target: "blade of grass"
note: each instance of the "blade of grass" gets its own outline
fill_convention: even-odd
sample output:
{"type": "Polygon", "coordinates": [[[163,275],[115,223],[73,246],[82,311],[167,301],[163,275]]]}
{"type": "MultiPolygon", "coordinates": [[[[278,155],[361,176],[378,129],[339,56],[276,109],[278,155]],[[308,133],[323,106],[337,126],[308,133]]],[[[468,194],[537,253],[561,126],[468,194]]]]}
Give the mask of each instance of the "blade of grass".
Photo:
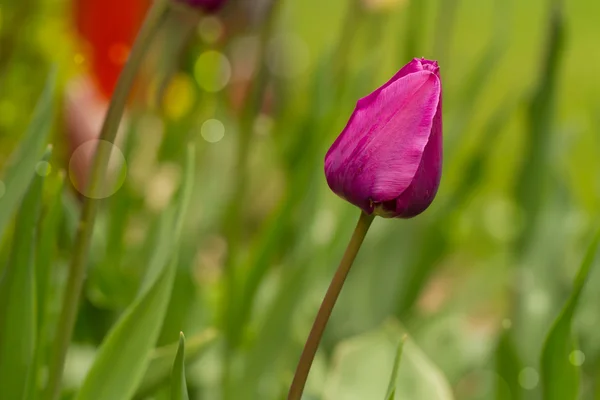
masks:
{"type": "Polygon", "coordinates": [[[564,20],[561,1],[555,0],[549,0],[552,7],[548,22],[548,41],[546,49],[545,59],[542,65],[541,77],[530,104],[528,116],[529,134],[527,139],[525,153],[523,157],[524,161],[517,179],[515,197],[523,212],[524,220],[524,228],[515,243],[517,252],[521,254],[527,249],[536,227],[542,202],[544,198],[545,176],[542,172],[547,170],[546,166],[549,154],[550,135],[552,128],[553,112],[556,94],[558,71],[564,50],[564,20]]]}
{"type": "Polygon", "coordinates": [[[172,370],[171,379],[171,400],[189,400],[185,375],[185,338],[182,331],[180,334],[179,344],[172,370]]]}
{"type": "Polygon", "coordinates": [[[404,336],[399,343],[394,362],[385,398],[385,400],[394,400],[396,391],[396,384],[399,367],[404,343],[406,339],[406,336],[404,336]]]}
{"type": "Polygon", "coordinates": [[[0,240],[2,237],[6,227],[28,188],[34,173],[36,164],[40,161],[47,143],[53,115],[53,101],[56,77],[56,70],[52,70],[47,80],[46,85],[39,99],[30,124],[24,138],[19,147],[10,157],[3,181],[5,185],[5,194],[0,199],[0,240]]]}
{"type": "Polygon", "coordinates": [[[142,379],[151,357],[153,349],[159,334],[170,298],[177,261],[177,249],[185,214],[191,193],[193,182],[195,159],[193,148],[189,147],[182,187],[175,204],[165,212],[163,229],[167,229],[173,233],[169,239],[158,243],[157,253],[169,250],[171,261],[166,260],[162,265],[151,269],[154,278],[146,291],[140,294],[111,330],[102,344],[93,365],[76,397],[77,400],[127,400],[131,398],[142,379]]]}
{"type": "Polygon", "coordinates": [[[32,394],[36,398],[40,394],[36,392],[41,388],[41,370],[47,361],[48,339],[48,330],[49,322],[47,321],[48,305],[51,301],[51,294],[52,266],[55,259],[55,255],[57,248],[57,239],[59,236],[59,229],[63,214],[63,208],[62,199],[65,182],[65,174],[61,171],[54,186],[51,200],[45,215],[41,222],[40,232],[35,264],[36,268],[37,308],[37,325],[38,329],[35,356],[35,363],[33,373],[34,384],[36,389],[32,394]]]}
{"type": "Polygon", "coordinates": [[[521,371],[523,367],[516,348],[513,342],[510,330],[505,330],[501,335],[498,342],[495,353],[496,358],[495,363],[496,372],[506,385],[509,391],[508,393],[505,388],[499,386],[496,388],[495,397],[496,400],[520,400],[523,398],[522,393],[522,388],[519,383],[518,378],[519,371],[521,371]]]}
{"type": "Polygon", "coordinates": [[[580,367],[570,362],[570,357],[575,348],[572,330],[572,321],[582,292],[588,277],[591,268],[595,260],[600,240],[600,230],[595,236],[588,249],[575,279],[572,292],[563,309],[553,324],[544,343],[541,360],[541,378],[542,388],[545,400],[574,400],[578,398],[580,379],[580,367]]]}
{"type": "MultiPolygon", "coordinates": [[[[174,343],[154,350],[150,362],[143,379],[135,395],[135,399],[143,399],[149,396],[162,385],[168,382],[170,372],[171,374],[172,363],[178,348],[178,343],[174,343]]],[[[205,331],[192,337],[186,341],[186,350],[184,359],[186,364],[189,365],[198,359],[208,347],[215,343],[218,337],[217,330],[210,328],[205,331]]]]}
{"type": "MultiPolygon", "coordinates": [[[[8,399],[23,399],[27,395],[33,376],[34,355],[37,329],[35,281],[35,246],[38,220],[40,212],[43,186],[45,174],[36,174],[24,198],[17,216],[15,227],[13,245],[9,262],[0,281],[0,376],[2,380],[2,397],[8,399]]],[[[48,149],[42,160],[47,160],[52,152],[48,149]]]]}

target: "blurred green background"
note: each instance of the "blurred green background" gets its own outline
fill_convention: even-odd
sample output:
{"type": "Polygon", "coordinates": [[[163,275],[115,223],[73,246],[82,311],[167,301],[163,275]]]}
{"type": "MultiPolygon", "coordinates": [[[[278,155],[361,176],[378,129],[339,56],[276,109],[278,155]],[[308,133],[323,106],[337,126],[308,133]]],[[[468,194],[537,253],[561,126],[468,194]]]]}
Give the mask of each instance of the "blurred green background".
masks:
{"type": "MultiPolygon", "coordinates": [[[[255,1],[231,1],[222,13],[210,17],[174,10],[167,19],[139,78],[118,145],[126,160],[127,177],[118,192],[102,201],[73,342],[67,358],[63,397],[73,399],[110,328],[134,305],[140,286],[170,233],[164,229],[170,203],[183,179],[188,142],[196,145],[194,188],[181,235],[172,292],[155,347],[176,343],[181,330],[188,340],[187,380],[191,399],[283,399],[312,321],[358,217],[358,210],[329,191],[322,172],[324,153],[345,125],[357,99],[376,89],[414,56],[438,60],[442,76],[445,150],[442,184],[435,202],[423,215],[411,220],[375,220],[334,311],[309,379],[305,399],[342,400],[383,399],[399,340],[408,333],[397,381],[396,399],[600,399],[600,271],[593,268],[577,306],[572,332],[577,344],[562,360],[567,368],[581,369],[579,396],[541,393],[545,381],[563,385],[561,366],[544,374],[541,359],[545,336],[570,295],[573,281],[598,223],[600,126],[599,1],[434,0],[362,1],[349,0],[255,1]]],[[[81,75],[94,81],[98,74],[76,27],[75,3],[67,0],[3,0],[0,4],[0,168],[6,181],[9,159],[23,141],[38,99],[52,68],[57,72],[53,117],[45,120],[54,147],[43,198],[40,238],[63,170],[67,186],[60,196],[60,223],[50,235],[49,291],[37,313],[45,315],[42,348],[51,348],[80,206],[76,171],[68,171],[73,151],[93,129],[97,104],[106,104],[107,96],[86,104],[70,91],[81,75]]],[[[136,390],[136,398],[168,399],[168,377],[153,363],[136,390]],[[154,384],[147,376],[158,370],[154,384]]],[[[15,235],[11,225],[1,233],[0,271],[10,264],[15,235]]],[[[126,18],[97,24],[108,32],[126,18]]],[[[160,358],[160,351],[122,357],[160,358]]],[[[47,373],[42,365],[37,381],[42,387],[47,373]]],[[[176,353],[167,351],[169,365],[176,353]]]]}

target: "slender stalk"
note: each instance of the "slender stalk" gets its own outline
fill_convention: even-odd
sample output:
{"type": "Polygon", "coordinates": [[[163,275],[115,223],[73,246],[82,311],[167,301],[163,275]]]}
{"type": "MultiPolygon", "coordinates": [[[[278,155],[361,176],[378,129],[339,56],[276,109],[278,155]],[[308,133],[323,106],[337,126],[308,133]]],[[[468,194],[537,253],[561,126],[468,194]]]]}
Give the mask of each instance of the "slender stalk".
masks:
{"type": "Polygon", "coordinates": [[[341,291],[347,276],[370,226],[374,218],[374,215],[367,215],[362,211],[359,220],[339,266],[330,284],[312,327],[308,338],[306,342],[291,385],[287,399],[290,400],[300,400],[303,392],[312,363],[326,326],[338,297],[341,291]]]}
{"type": "MultiPolygon", "coordinates": [[[[84,198],[80,220],[78,225],[73,257],[70,265],[68,278],[60,317],[57,329],[56,344],[51,360],[48,382],[45,399],[50,400],[58,398],[66,355],[73,333],[88,257],[92,234],[99,203],[98,195],[103,186],[111,151],[109,146],[98,146],[94,159],[88,184],[88,190],[84,198]]],[[[137,73],[145,54],[153,39],[168,8],[169,0],[156,0],[149,11],[139,32],[127,62],[120,75],[106,115],[99,137],[100,141],[114,143],[122,116],[137,73]]]]}

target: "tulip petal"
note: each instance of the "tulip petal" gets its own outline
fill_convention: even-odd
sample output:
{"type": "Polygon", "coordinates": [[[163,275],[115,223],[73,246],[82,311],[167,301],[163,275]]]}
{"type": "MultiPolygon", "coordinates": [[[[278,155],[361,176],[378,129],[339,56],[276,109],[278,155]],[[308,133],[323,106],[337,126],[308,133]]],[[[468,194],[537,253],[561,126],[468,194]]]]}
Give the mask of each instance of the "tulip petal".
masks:
{"type": "Polygon", "coordinates": [[[334,192],[368,212],[372,212],[373,204],[393,200],[402,194],[411,184],[419,168],[425,147],[428,143],[441,94],[441,84],[435,73],[428,69],[424,69],[393,80],[404,71],[401,71],[377,92],[360,100],[346,127],[326,155],[325,170],[329,185],[334,192]]]}

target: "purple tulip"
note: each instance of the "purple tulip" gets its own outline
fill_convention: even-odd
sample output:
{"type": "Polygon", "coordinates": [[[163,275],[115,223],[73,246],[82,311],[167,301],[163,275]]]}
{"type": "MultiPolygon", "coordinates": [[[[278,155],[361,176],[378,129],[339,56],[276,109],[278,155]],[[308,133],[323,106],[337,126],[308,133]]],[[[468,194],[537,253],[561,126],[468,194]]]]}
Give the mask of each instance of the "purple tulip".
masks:
{"type": "Polygon", "coordinates": [[[421,213],[432,203],[440,183],[442,164],[442,137],[441,84],[437,62],[423,59],[413,59],[381,87],[369,95],[359,100],[349,122],[330,148],[325,158],[325,173],[328,184],[332,191],[369,214],[373,213],[385,217],[411,218],[421,213]]]}
{"type": "Polygon", "coordinates": [[[201,9],[207,12],[213,12],[217,11],[225,4],[226,0],[175,0],[180,2],[185,3],[193,7],[201,9]]]}

